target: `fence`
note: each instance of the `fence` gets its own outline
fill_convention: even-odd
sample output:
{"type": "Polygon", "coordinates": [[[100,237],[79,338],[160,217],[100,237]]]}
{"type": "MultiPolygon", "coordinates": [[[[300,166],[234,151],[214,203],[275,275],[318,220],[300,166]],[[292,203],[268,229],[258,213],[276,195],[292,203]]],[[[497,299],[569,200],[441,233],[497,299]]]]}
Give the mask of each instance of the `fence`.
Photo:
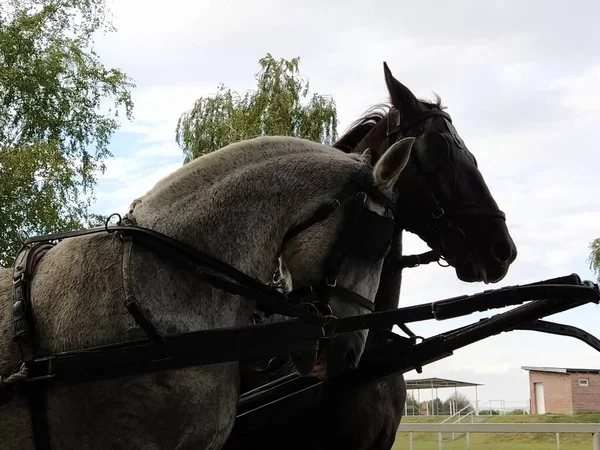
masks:
{"type": "Polygon", "coordinates": [[[466,443],[466,450],[471,450],[470,439],[470,433],[556,433],[556,438],[557,450],[560,450],[560,433],[587,433],[592,435],[592,450],[600,450],[600,423],[505,423],[482,423],[478,424],[462,423],[443,424],[435,423],[401,423],[397,431],[409,434],[409,450],[413,450],[413,432],[424,433],[438,433],[438,450],[443,450],[442,433],[465,433],[466,443]]]}

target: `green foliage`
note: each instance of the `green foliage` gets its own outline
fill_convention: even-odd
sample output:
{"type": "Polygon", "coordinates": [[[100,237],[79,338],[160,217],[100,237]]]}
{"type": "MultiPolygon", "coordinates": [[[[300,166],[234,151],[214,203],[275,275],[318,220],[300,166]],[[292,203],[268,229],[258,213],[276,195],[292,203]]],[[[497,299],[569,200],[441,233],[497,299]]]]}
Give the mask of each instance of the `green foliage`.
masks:
{"type": "Polygon", "coordinates": [[[479,413],[481,415],[500,415],[500,411],[499,410],[491,409],[482,409],[484,410],[480,410],[479,413]]]}
{"type": "Polygon", "coordinates": [[[600,280],[600,238],[596,238],[589,244],[590,254],[588,258],[589,267],[596,275],[599,282],[600,280]]]}
{"type": "Polygon", "coordinates": [[[259,61],[261,69],[256,75],[257,89],[246,93],[242,96],[221,84],[214,96],[202,97],[197,100],[191,110],[184,113],[179,119],[176,130],[176,140],[185,155],[185,162],[220,148],[234,141],[265,135],[295,136],[330,145],[337,137],[337,113],[334,100],[328,96],[313,94],[307,102],[302,102],[308,97],[309,83],[299,75],[299,58],[276,60],[268,54],[259,61]]]}
{"type": "Polygon", "coordinates": [[[406,409],[405,414],[410,415],[419,415],[420,405],[417,399],[412,392],[407,392],[406,399],[406,409]]]}
{"type": "Polygon", "coordinates": [[[463,410],[463,408],[467,408],[460,414],[465,414],[473,410],[474,410],[468,397],[463,393],[458,391],[451,394],[443,403],[443,408],[444,414],[450,414],[451,410],[450,406],[450,402],[454,402],[456,409],[453,413],[463,410]]]}
{"type": "Polygon", "coordinates": [[[422,402],[427,404],[426,408],[428,409],[428,414],[431,415],[440,415],[444,414],[444,402],[439,398],[437,397],[433,400],[429,400],[424,402],[422,402]]]}
{"type": "Polygon", "coordinates": [[[105,169],[104,160],[111,156],[108,147],[111,135],[119,126],[119,108],[124,108],[126,117],[130,120],[133,106],[129,90],[135,86],[121,70],[105,68],[93,48],[94,32],[112,30],[108,20],[104,0],[9,0],[0,4],[0,231],[0,265],[10,265],[19,246],[18,229],[37,234],[69,230],[96,223],[100,220],[88,212],[97,175],[105,169]]]}

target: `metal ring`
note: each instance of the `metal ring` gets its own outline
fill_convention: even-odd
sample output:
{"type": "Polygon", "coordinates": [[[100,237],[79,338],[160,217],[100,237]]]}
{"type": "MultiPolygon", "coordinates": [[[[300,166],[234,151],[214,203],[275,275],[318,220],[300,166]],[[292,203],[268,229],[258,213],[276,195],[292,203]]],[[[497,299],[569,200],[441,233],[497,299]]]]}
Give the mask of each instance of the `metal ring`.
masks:
{"type": "Polygon", "coordinates": [[[325,282],[327,286],[332,287],[332,288],[337,286],[337,277],[334,278],[332,283],[331,281],[330,283],[330,278],[331,277],[327,276],[325,282]]]}
{"type": "Polygon", "coordinates": [[[448,263],[445,265],[441,263],[441,261],[445,261],[447,262],[445,258],[443,256],[439,256],[441,257],[437,260],[438,265],[444,268],[452,266],[450,265],[452,264],[448,263]]]}
{"type": "Polygon", "coordinates": [[[432,212],[431,214],[434,219],[435,220],[436,220],[442,217],[445,213],[444,209],[443,209],[440,205],[436,215],[436,212],[432,212]]]}
{"type": "Polygon", "coordinates": [[[310,302],[302,302],[297,305],[297,306],[302,307],[306,310],[317,315],[320,315],[320,311],[319,310],[314,303],[310,302]]]}
{"type": "Polygon", "coordinates": [[[333,311],[331,307],[328,302],[324,301],[320,301],[315,305],[319,311],[319,312],[323,313],[324,317],[328,317],[333,315],[333,311]],[[319,306],[323,306],[323,312],[319,307],[319,306]]]}
{"type": "Polygon", "coordinates": [[[367,194],[365,192],[361,191],[362,192],[357,193],[356,197],[359,198],[362,196],[362,202],[363,204],[366,203],[367,198],[367,194]]]}
{"type": "Polygon", "coordinates": [[[17,235],[22,244],[24,244],[27,239],[29,239],[29,234],[22,228],[21,228],[17,230],[17,235]]]}
{"type": "Polygon", "coordinates": [[[417,260],[416,264],[412,265],[411,268],[415,268],[421,265],[421,263],[419,255],[417,255],[419,254],[415,255],[416,260],[417,260]]]}
{"type": "Polygon", "coordinates": [[[105,230],[110,233],[112,231],[109,231],[109,223],[112,218],[116,216],[117,218],[118,216],[118,221],[115,225],[120,226],[122,222],[122,218],[120,214],[118,213],[111,213],[113,214],[109,215],[105,221],[104,226],[105,224],[105,230]]]}
{"type": "Polygon", "coordinates": [[[340,201],[339,200],[334,198],[334,199],[329,202],[328,204],[331,205],[335,205],[335,209],[339,208],[341,205],[340,201]]]}
{"type": "Polygon", "coordinates": [[[335,332],[335,327],[337,320],[338,320],[336,316],[332,315],[328,315],[324,317],[324,323],[322,327],[324,334],[323,340],[324,339],[331,339],[338,335],[339,334],[335,332]]]}

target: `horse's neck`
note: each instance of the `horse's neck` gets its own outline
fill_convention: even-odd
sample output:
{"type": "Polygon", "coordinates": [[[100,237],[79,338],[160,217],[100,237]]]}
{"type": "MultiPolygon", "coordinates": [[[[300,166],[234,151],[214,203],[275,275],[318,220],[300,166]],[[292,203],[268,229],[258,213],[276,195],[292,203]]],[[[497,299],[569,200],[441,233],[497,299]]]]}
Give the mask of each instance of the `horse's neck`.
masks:
{"type": "MultiPolygon", "coordinates": [[[[217,157],[210,154],[190,163],[169,178],[158,183],[153,190],[136,202],[133,215],[138,225],[150,227],[225,261],[240,270],[267,283],[271,279],[273,263],[279,253],[285,232],[302,217],[308,214],[311,207],[311,198],[322,193],[323,186],[317,186],[325,173],[320,174],[318,153],[314,160],[305,152],[301,157],[291,158],[275,163],[272,154],[250,164],[233,163],[229,155],[225,165],[227,170],[219,166],[217,157]]],[[[329,179],[326,183],[333,184],[337,181],[329,179]]],[[[257,149],[248,148],[246,152],[257,149]]],[[[247,158],[247,153],[240,158],[247,158]]]]}

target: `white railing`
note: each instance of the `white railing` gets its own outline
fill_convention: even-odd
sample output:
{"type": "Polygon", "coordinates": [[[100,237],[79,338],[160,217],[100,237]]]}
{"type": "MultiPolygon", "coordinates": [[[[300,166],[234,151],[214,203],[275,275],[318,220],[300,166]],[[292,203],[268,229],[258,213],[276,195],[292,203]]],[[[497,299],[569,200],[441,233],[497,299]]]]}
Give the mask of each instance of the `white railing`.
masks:
{"type": "Polygon", "coordinates": [[[409,434],[409,450],[413,450],[413,433],[438,433],[438,450],[443,450],[442,433],[466,433],[466,449],[470,450],[470,433],[556,433],[557,450],[560,450],[560,433],[581,433],[592,434],[592,450],[600,450],[600,423],[499,423],[461,424],[457,423],[451,424],[427,423],[401,423],[397,431],[409,434]]]}
{"type": "MultiPolygon", "coordinates": [[[[461,415],[464,411],[474,407],[470,404],[467,405],[460,410],[450,416],[442,421],[441,424],[443,424],[449,421],[454,418],[458,418],[452,423],[460,422],[461,418],[461,415]]],[[[462,415],[464,417],[465,417],[472,413],[472,411],[470,412],[462,415]]]]}
{"type": "MultiPolygon", "coordinates": [[[[474,408],[466,414],[461,414],[466,410],[467,410],[473,407],[469,404],[450,416],[441,422],[439,423],[444,424],[448,422],[455,417],[455,420],[451,422],[452,424],[461,423],[461,420],[469,416],[470,414],[471,419],[471,423],[474,423],[474,418],[473,414],[475,410],[474,408]]],[[[455,433],[456,432],[452,432],[452,440],[455,440],[457,437],[455,433]]],[[[459,437],[463,436],[459,432],[459,437]]]]}

